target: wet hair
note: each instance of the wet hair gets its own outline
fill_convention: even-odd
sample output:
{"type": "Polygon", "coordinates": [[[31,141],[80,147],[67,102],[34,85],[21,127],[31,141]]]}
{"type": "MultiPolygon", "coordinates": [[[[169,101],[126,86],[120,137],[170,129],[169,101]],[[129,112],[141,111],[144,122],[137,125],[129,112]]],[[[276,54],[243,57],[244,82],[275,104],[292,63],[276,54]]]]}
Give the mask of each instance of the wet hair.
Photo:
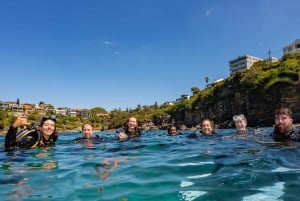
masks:
{"type": "Polygon", "coordinates": [[[205,121],[209,121],[213,130],[214,130],[215,126],[215,125],[214,121],[208,118],[204,118],[201,122],[201,129],[203,126],[203,122],[205,121]]]}
{"type": "Polygon", "coordinates": [[[124,128],[125,132],[130,138],[133,137],[137,137],[141,136],[141,130],[139,128],[139,123],[136,117],[133,116],[129,118],[128,119],[124,124],[124,128]],[[137,122],[137,125],[134,129],[134,131],[129,131],[129,126],[128,124],[131,118],[135,118],[137,122]]]}
{"type": "Polygon", "coordinates": [[[208,118],[204,118],[201,122],[201,131],[199,132],[204,133],[202,132],[203,126],[204,121],[206,121],[210,122],[211,127],[212,131],[211,129],[211,134],[216,134],[216,127],[214,121],[208,118]]]}
{"type": "Polygon", "coordinates": [[[247,122],[247,121],[246,117],[242,114],[238,114],[240,115],[235,115],[233,116],[233,120],[234,122],[239,121],[243,121],[247,122]]]}
{"type": "Polygon", "coordinates": [[[275,113],[276,117],[278,115],[287,115],[291,117],[292,117],[292,112],[290,108],[286,106],[280,106],[275,109],[275,113]]]}
{"type": "Polygon", "coordinates": [[[86,125],[90,125],[94,131],[94,129],[92,123],[88,121],[87,121],[83,123],[81,128],[83,131],[84,126],[86,125]]]}
{"type": "Polygon", "coordinates": [[[177,133],[177,127],[175,126],[169,126],[167,130],[169,135],[170,133],[171,135],[171,128],[175,128],[177,133]]]}
{"type": "Polygon", "coordinates": [[[40,124],[41,127],[43,125],[45,121],[50,120],[54,121],[56,124],[56,116],[54,115],[50,115],[52,116],[44,116],[41,121],[40,124]]]}

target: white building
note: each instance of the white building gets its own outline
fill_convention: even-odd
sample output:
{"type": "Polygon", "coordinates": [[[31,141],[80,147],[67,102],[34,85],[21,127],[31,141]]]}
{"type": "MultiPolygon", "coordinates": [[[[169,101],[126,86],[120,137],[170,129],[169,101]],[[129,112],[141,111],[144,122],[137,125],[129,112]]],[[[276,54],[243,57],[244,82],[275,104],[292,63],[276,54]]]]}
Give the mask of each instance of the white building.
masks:
{"type": "Polygon", "coordinates": [[[182,94],[184,95],[181,95],[181,100],[189,100],[190,98],[190,96],[186,94],[182,94]]]}
{"type": "Polygon", "coordinates": [[[265,61],[269,62],[267,61],[273,62],[277,62],[280,60],[278,58],[274,57],[269,57],[271,58],[267,58],[263,60],[265,61]]]}
{"type": "Polygon", "coordinates": [[[167,101],[163,103],[163,106],[166,106],[172,105],[176,104],[172,101],[167,101]]]}
{"type": "Polygon", "coordinates": [[[67,109],[65,108],[57,108],[54,110],[56,115],[67,116],[67,109]]]}
{"type": "Polygon", "coordinates": [[[218,83],[223,81],[225,79],[222,78],[220,79],[219,79],[215,81],[214,82],[207,85],[207,89],[209,87],[211,87],[218,83]]]}
{"type": "Polygon", "coordinates": [[[243,55],[245,56],[240,56],[235,59],[229,61],[230,73],[230,75],[234,75],[236,72],[248,69],[256,62],[258,61],[262,61],[264,59],[257,57],[256,57],[249,55],[243,55]]]}
{"type": "Polygon", "coordinates": [[[283,48],[283,55],[290,53],[300,52],[300,39],[296,39],[293,43],[288,45],[283,48]]]}

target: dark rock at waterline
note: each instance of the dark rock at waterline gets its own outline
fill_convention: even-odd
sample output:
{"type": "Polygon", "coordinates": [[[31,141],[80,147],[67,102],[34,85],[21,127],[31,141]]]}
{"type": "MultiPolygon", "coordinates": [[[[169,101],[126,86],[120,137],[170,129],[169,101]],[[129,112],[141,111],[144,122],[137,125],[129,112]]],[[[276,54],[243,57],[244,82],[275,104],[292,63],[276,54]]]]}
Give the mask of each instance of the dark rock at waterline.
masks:
{"type": "MultiPolygon", "coordinates": [[[[290,106],[293,112],[294,123],[300,123],[300,85],[297,85],[286,82],[277,82],[270,86],[266,90],[265,88],[253,90],[248,89],[244,90],[240,90],[237,88],[226,88],[218,91],[213,97],[215,101],[201,100],[198,103],[202,109],[198,111],[186,111],[183,120],[184,124],[190,127],[197,125],[204,118],[208,117],[214,120],[220,127],[228,128],[232,127],[232,116],[236,114],[244,114],[247,118],[249,126],[272,126],[274,122],[274,110],[276,106],[281,105],[290,106]]],[[[178,116],[173,118],[181,120],[178,116]]]]}

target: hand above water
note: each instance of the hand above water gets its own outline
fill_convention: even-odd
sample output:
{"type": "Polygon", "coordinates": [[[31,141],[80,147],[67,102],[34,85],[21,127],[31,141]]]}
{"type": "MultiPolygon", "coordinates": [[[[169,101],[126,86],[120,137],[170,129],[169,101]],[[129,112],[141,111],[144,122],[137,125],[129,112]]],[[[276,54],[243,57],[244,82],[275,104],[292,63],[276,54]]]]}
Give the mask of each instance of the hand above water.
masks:
{"type": "Polygon", "coordinates": [[[31,124],[27,122],[27,118],[24,116],[18,116],[14,123],[13,122],[13,127],[18,128],[16,127],[27,126],[31,124]]]}
{"type": "Polygon", "coordinates": [[[118,137],[119,140],[126,140],[128,137],[128,135],[123,132],[122,132],[120,133],[119,133],[117,137],[118,137]]]}

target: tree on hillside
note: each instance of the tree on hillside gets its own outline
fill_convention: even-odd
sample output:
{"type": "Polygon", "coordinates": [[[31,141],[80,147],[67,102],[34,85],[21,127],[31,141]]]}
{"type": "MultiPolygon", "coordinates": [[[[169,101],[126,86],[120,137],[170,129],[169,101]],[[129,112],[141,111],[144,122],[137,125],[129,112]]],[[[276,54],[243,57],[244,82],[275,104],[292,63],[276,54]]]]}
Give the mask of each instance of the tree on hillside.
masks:
{"type": "Polygon", "coordinates": [[[193,87],[192,86],[191,91],[193,94],[193,96],[200,92],[200,89],[197,87],[193,87]]]}
{"type": "Polygon", "coordinates": [[[136,108],[136,111],[140,111],[142,108],[142,107],[139,103],[136,108]]]}
{"type": "Polygon", "coordinates": [[[106,113],[106,110],[104,108],[100,107],[94,107],[96,108],[92,108],[91,111],[94,112],[102,113],[106,113]]]}
{"type": "Polygon", "coordinates": [[[206,88],[209,81],[209,77],[206,76],[205,78],[206,86],[206,88]]]}

